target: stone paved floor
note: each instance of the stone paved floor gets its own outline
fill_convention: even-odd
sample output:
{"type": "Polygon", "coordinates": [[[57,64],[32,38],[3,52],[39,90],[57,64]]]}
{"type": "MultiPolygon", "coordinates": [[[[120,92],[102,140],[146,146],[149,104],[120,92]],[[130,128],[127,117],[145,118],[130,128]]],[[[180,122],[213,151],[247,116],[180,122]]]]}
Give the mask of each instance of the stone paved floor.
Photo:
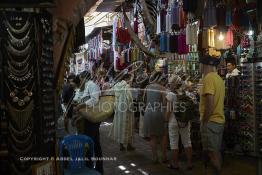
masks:
{"type": "MultiPolygon", "coordinates": [[[[186,166],[185,161],[181,161],[181,170],[177,171],[166,168],[166,165],[162,164],[153,164],[150,159],[151,155],[149,143],[135,133],[134,145],[136,148],[136,150],[131,152],[120,152],[119,145],[113,142],[108,136],[109,131],[112,120],[110,120],[101,124],[100,132],[101,136],[101,141],[103,152],[103,157],[117,157],[116,161],[105,161],[104,164],[105,175],[122,175],[126,174],[135,175],[175,175],[173,174],[182,175],[206,175],[210,174],[210,168],[206,171],[203,163],[200,158],[194,157],[194,169],[191,171],[186,170],[186,166]]],[[[256,171],[257,163],[255,159],[244,157],[236,157],[226,156],[223,167],[222,175],[257,175],[256,171]]],[[[170,157],[170,151],[169,154],[170,157]]]]}

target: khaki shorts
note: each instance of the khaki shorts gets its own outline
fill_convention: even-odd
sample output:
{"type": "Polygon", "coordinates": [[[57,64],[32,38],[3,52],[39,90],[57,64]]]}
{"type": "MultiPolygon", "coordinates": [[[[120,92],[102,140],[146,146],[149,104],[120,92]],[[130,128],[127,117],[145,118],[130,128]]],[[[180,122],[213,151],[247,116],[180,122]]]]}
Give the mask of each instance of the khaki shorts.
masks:
{"type": "Polygon", "coordinates": [[[205,125],[201,124],[200,129],[201,135],[201,139],[204,152],[205,151],[212,151],[219,152],[221,149],[223,134],[224,128],[224,124],[221,124],[213,122],[209,122],[205,125]]]}

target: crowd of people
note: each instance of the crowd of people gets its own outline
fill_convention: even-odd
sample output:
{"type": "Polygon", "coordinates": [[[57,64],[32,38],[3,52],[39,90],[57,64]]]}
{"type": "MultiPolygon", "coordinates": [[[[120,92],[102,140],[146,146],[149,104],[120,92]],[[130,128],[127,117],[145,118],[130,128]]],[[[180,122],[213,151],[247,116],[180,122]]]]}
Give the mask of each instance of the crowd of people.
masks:
{"type": "MultiPolygon", "coordinates": [[[[134,140],[134,126],[138,126],[136,118],[138,114],[143,116],[143,128],[142,128],[145,139],[149,139],[152,150],[152,161],[166,163],[169,168],[176,169],[180,168],[178,157],[179,153],[179,137],[181,137],[182,144],[187,158],[187,166],[190,171],[193,167],[192,158],[192,148],[190,132],[191,127],[190,120],[178,120],[178,109],[184,112],[188,110],[183,104],[180,97],[184,95],[188,97],[193,103],[199,106],[200,120],[201,125],[200,129],[203,149],[209,157],[214,169],[214,174],[219,174],[221,169],[221,158],[220,151],[225,120],[223,107],[225,92],[225,86],[223,81],[217,73],[216,66],[219,64],[216,58],[209,57],[204,59],[200,59],[201,71],[204,75],[201,84],[199,94],[195,93],[192,88],[192,82],[184,79],[178,75],[164,76],[161,72],[157,72],[150,74],[144,73],[144,80],[137,84],[134,74],[129,74],[127,70],[113,82],[111,77],[105,77],[103,73],[97,73],[92,75],[86,71],[77,76],[73,75],[68,76],[67,82],[64,86],[62,95],[65,114],[65,126],[73,125],[77,127],[77,133],[85,134],[93,139],[95,144],[95,157],[102,157],[102,152],[99,131],[100,123],[93,123],[87,120],[83,120],[79,119],[79,110],[85,107],[97,104],[101,95],[115,95],[115,101],[113,123],[109,135],[119,146],[121,151],[131,151],[135,150],[134,140]],[[167,153],[168,142],[172,152],[172,160],[168,160],[167,153]],[[199,95],[200,101],[199,105],[197,98],[199,95]],[[162,153],[159,156],[158,152],[162,153]]],[[[103,175],[103,161],[96,161],[96,169],[103,175]]],[[[198,114],[194,112],[195,118],[199,118],[198,114]]]]}

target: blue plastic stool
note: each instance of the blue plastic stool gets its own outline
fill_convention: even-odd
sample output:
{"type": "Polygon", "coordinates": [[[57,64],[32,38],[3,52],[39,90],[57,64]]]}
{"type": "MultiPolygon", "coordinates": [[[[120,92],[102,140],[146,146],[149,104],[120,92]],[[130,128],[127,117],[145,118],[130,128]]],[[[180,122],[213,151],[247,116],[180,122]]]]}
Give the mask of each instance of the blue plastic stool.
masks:
{"type": "Polygon", "coordinates": [[[60,142],[60,148],[59,146],[60,154],[60,158],[64,158],[63,153],[64,147],[69,152],[70,160],[68,161],[68,165],[66,169],[64,170],[63,160],[62,162],[61,160],[61,174],[64,175],[100,175],[100,173],[93,169],[87,167],[86,164],[85,149],[85,145],[88,144],[88,161],[92,161],[91,158],[93,157],[94,153],[94,144],[93,140],[89,137],[85,135],[70,135],[70,136],[63,137],[65,138],[60,142]]]}

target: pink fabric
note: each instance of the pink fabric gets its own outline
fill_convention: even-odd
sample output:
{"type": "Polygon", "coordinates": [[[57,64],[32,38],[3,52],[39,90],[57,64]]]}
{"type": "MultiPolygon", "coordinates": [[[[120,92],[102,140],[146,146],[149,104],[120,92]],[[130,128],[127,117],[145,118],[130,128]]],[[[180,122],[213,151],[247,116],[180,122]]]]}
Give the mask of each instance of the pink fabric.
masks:
{"type": "Polygon", "coordinates": [[[233,33],[231,29],[229,29],[226,34],[226,36],[225,40],[226,46],[232,47],[233,45],[233,40],[234,42],[233,37],[233,33]]]}
{"type": "Polygon", "coordinates": [[[189,48],[186,44],[186,35],[182,34],[181,33],[178,37],[178,53],[181,54],[187,54],[189,52],[189,48]]]}

